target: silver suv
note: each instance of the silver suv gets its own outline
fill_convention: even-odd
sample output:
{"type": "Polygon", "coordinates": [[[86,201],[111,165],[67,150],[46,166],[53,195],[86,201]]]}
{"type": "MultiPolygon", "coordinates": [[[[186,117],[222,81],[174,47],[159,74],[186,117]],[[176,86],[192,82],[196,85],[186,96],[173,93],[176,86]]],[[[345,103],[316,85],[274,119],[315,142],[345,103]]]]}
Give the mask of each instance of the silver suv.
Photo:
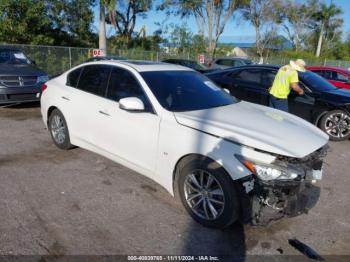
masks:
{"type": "Polygon", "coordinates": [[[240,66],[248,65],[253,64],[253,61],[249,59],[245,58],[236,57],[232,58],[217,58],[208,64],[208,67],[214,69],[223,69],[240,66]]]}

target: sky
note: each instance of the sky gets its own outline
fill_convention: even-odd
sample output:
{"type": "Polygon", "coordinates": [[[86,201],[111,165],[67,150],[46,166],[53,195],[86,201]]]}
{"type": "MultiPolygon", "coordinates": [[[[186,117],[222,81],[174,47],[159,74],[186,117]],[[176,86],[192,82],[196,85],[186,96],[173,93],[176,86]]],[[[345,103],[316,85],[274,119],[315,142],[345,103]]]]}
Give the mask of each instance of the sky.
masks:
{"type": "MultiPolygon", "coordinates": [[[[247,22],[242,20],[237,14],[235,17],[231,19],[227,24],[223,33],[219,40],[220,42],[227,43],[231,42],[238,43],[250,43],[255,41],[255,32],[254,27],[247,22]]],[[[168,24],[172,23],[180,25],[185,22],[193,33],[197,33],[197,28],[195,20],[192,18],[185,19],[181,19],[175,16],[171,16],[167,17],[165,13],[155,10],[151,10],[145,19],[138,17],[137,22],[135,29],[137,32],[142,26],[146,26],[147,35],[151,35],[153,32],[159,28],[155,23],[164,23],[168,24]]],[[[331,1],[335,4],[340,7],[343,11],[342,18],[344,19],[343,30],[343,34],[345,38],[350,32],[350,0],[324,0],[328,5],[331,1]]],[[[98,31],[98,6],[96,6],[94,12],[95,13],[94,30],[98,31]]],[[[107,27],[107,35],[113,35],[115,31],[112,27],[107,27]]]]}

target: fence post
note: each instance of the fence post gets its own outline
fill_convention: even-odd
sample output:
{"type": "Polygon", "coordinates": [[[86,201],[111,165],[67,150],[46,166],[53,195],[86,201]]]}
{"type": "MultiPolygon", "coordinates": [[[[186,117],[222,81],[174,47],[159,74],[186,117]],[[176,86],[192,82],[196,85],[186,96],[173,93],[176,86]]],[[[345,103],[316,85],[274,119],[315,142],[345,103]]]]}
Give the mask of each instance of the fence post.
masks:
{"type": "Polygon", "coordinates": [[[159,52],[157,50],[156,55],[156,61],[159,62],[159,52]]]}
{"type": "Polygon", "coordinates": [[[69,58],[70,64],[70,68],[72,68],[72,58],[71,51],[71,47],[69,47],[69,58]]]}
{"type": "Polygon", "coordinates": [[[325,57],[323,66],[326,66],[326,61],[327,59],[325,57]]]}

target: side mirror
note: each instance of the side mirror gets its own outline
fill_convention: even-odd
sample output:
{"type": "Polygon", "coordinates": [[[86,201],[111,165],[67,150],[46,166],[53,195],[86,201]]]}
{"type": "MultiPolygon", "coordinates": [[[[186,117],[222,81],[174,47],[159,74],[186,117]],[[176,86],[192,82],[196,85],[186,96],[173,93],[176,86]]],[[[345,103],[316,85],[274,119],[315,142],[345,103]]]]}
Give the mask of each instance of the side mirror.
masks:
{"type": "Polygon", "coordinates": [[[138,98],[136,97],[128,97],[119,100],[119,108],[123,110],[130,111],[144,111],[145,109],[144,103],[138,98]]]}

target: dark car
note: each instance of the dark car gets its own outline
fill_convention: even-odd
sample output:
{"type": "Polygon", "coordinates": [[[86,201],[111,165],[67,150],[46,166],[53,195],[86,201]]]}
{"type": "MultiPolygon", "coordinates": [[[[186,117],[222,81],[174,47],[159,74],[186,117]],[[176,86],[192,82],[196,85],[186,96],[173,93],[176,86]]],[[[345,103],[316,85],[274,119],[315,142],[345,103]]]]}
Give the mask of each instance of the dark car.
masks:
{"type": "Polygon", "coordinates": [[[86,60],[86,62],[102,61],[111,60],[128,60],[124,57],[118,56],[98,56],[96,57],[92,57],[86,60]]]}
{"type": "MultiPolygon", "coordinates": [[[[318,75],[310,71],[307,71],[303,73],[299,73],[300,86],[305,90],[305,95],[299,96],[292,90],[289,96],[289,112],[298,116],[316,125],[329,135],[330,139],[336,141],[344,140],[350,138],[350,91],[337,88],[318,75]]],[[[206,75],[224,89],[228,89],[232,95],[239,99],[263,105],[268,106],[269,102],[269,94],[268,90],[271,86],[279,67],[280,66],[260,65],[252,65],[215,72],[206,75]]]]}
{"type": "Polygon", "coordinates": [[[204,65],[200,64],[197,62],[193,60],[183,59],[167,59],[162,61],[162,62],[168,63],[181,65],[187,67],[188,67],[201,73],[208,73],[216,71],[215,69],[210,69],[204,65]]]}
{"type": "Polygon", "coordinates": [[[41,85],[49,79],[47,74],[35,66],[34,62],[29,59],[23,52],[17,49],[0,48],[0,104],[4,104],[26,102],[40,101],[41,85]]]}

